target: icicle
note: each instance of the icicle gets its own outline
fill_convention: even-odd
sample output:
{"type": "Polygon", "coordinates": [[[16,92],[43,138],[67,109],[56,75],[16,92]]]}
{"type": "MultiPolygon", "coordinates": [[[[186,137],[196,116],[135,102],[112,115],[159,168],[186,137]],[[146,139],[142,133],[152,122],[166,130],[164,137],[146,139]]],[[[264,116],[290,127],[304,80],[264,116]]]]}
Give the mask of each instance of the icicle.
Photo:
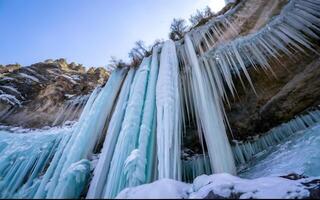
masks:
{"type": "Polygon", "coordinates": [[[160,60],[160,65],[156,93],[157,117],[157,142],[158,164],[159,179],[166,178],[181,180],[181,161],[180,157],[181,139],[181,116],[180,103],[179,84],[178,60],[175,45],[173,41],[170,40],[165,42],[162,49],[160,60]]]}
{"type": "Polygon", "coordinates": [[[193,97],[195,101],[196,113],[197,116],[200,120],[206,141],[212,169],[215,173],[227,172],[228,173],[235,174],[236,172],[232,154],[231,150],[226,133],[223,120],[223,116],[218,106],[220,97],[217,96],[218,94],[216,87],[210,88],[214,91],[209,90],[209,83],[201,70],[197,57],[194,50],[193,45],[188,35],[186,35],[185,40],[186,50],[188,54],[188,57],[192,66],[193,77],[193,81],[192,83],[194,88],[193,90],[194,92],[193,97]]]}
{"type": "Polygon", "coordinates": [[[124,168],[128,170],[124,173],[126,173],[128,185],[130,187],[137,186],[141,184],[145,184],[147,181],[152,179],[152,175],[150,171],[153,167],[153,157],[155,157],[154,148],[153,146],[154,142],[152,142],[155,138],[153,134],[153,123],[156,119],[154,117],[156,102],[156,87],[158,75],[159,68],[158,53],[158,49],[154,49],[153,52],[150,73],[149,77],[147,90],[140,129],[140,132],[138,144],[138,149],[134,152],[139,155],[134,157],[137,158],[126,163],[127,167],[124,168]],[[148,161],[148,152],[151,156],[148,161]],[[133,166],[129,165],[133,164],[133,166]]]}
{"type": "Polygon", "coordinates": [[[249,161],[253,159],[256,155],[278,144],[286,139],[290,136],[299,132],[307,129],[320,123],[320,118],[313,118],[314,114],[320,111],[317,110],[311,111],[307,114],[302,116],[298,116],[286,123],[284,123],[279,126],[272,129],[266,133],[259,137],[257,137],[253,140],[249,140],[245,142],[233,141],[234,145],[232,149],[233,153],[238,165],[240,164],[244,164],[249,161]]]}
{"type": "MultiPolygon", "coordinates": [[[[106,120],[110,114],[113,104],[103,104],[109,101],[114,102],[117,96],[119,90],[122,84],[122,81],[127,71],[125,68],[114,72],[106,85],[98,95],[98,88],[93,92],[88,101],[81,116],[77,125],[74,129],[71,137],[63,148],[61,155],[55,155],[56,159],[56,162],[52,163],[44,176],[45,176],[41,183],[42,187],[37,190],[36,197],[39,198],[52,198],[57,197],[62,198],[61,194],[65,192],[66,185],[64,173],[72,168],[72,164],[87,158],[90,154],[103,129],[106,120]]],[[[78,191],[67,191],[74,194],[78,191]]]]}
{"type": "Polygon", "coordinates": [[[139,135],[139,131],[142,118],[142,114],[146,92],[150,67],[151,58],[145,58],[136,73],[132,84],[128,103],[126,111],[121,130],[119,134],[118,140],[114,151],[104,191],[103,198],[113,198],[123,189],[127,186],[126,177],[124,172],[128,170],[125,164],[128,157],[132,151],[136,149],[137,144],[139,135]]]}
{"type": "MultiPolygon", "coordinates": [[[[16,194],[18,198],[23,198],[26,192],[33,186],[33,182],[37,182],[37,178],[44,172],[45,168],[50,162],[60,142],[64,136],[69,134],[70,130],[65,129],[60,132],[53,130],[47,130],[48,133],[38,132],[33,132],[26,134],[14,134],[4,131],[0,131],[0,149],[1,153],[0,158],[0,198],[11,198],[16,194]]],[[[33,187],[33,191],[36,190],[39,185],[38,183],[33,187]]]]}
{"type": "Polygon", "coordinates": [[[113,115],[111,119],[109,128],[108,128],[102,151],[97,165],[95,169],[93,178],[90,184],[90,187],[86,198],[92,199],[97,198],[102,198],[102,194],[103,190],[107,177],[111,161],[121,128],[126,109],[132,83],[135,73],[135,69],[131,68],[122,87],[116,107],[113,115]]]}
{"type": "Polygon", "coordinates": [[[212,173],[210,165],[210,160],[208,156],[206,155],[195,155],[190,158],[186,158],[188,159],[182,161],[183,175],[183,181],[187,182],[191,182],[197,177],[204,174],[210,175],[212,173]]]}

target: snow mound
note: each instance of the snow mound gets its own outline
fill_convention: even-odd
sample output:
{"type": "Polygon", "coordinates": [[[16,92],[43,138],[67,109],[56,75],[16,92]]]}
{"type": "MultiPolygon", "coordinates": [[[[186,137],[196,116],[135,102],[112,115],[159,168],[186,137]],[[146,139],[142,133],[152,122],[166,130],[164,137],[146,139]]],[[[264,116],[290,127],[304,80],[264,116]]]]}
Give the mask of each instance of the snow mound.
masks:
{"type": "Polygon", "coordinates": [[[235,195],[242,199],[284,199],[282,198],[288,199],[303,198],[309,196],[309,191],[302,185],[300,180],[296,181],[286,179],[278,177],[267,177],[250,180],[248,179],[243,179],[227,174],[215,174],[210,176],[206,175],[203,175],[196,178],[193,184],[192,192],[188,198],[204,198],[208,196],[211,191],[214,194],[222,197],[229,198],[235,195]]]}
{"type": "Polygon", "coordinates": [[[192,185],[181,182],[169,179],[162,179],[160,180],[152,183],[130,188],[128,188],[119,193],[116,199],[171,199],[188,198],[188,191],[191,186],[192,185]]]}
{"type": "Polygon", "coordinates": [[[164,198],[187,198],[192,199],[215,198],[226,198],[255,199],[299,199],[308,197],[310,193],[302,183],[306,180],[305,179],[297,180],[290,180],[278,177],[267,177],[250,180],[248,179],[244,179],[223,173],[224,174],[203,175],[196,178],[192,184],[188,184],[170,179],[164,179],[148,184],[126,189],[119,193],[119,195],[115,198],[124,199],[135,199],[164,198]]]}

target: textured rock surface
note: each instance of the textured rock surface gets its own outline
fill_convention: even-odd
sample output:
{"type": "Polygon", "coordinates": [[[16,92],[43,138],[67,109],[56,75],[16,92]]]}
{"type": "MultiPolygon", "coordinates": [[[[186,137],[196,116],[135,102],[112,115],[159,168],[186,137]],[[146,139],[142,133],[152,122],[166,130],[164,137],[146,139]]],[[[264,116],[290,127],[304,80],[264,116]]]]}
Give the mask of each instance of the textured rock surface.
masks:
{"type": "Polygon", "coordinates": [[[272,68],[276,75],[277,76],[267,75],[262,71],[255,71],[251,68],[250,72],[258,95],[255,95],[248,85],[246,91],[242,88],[240,83],[235,85],[237,85],[239,98],[235,99],[231,105],[231,109],[227,109],[227,114],[233,133],[237,139],[244,139],[248,136],[254,135],[265,132],[274,127],[288,121],[296,116],[313,107],[320,105],[320,56],[305,56],[301,55],[296,57],[298,61],[288,60],[283,60],[282,62],[283,66],[273,63],[272,68]]]}
{"type": "MultiPolygon", "coordinates": [[[[269,61],[276,78],[269,71],[267,75],[263,70],[248,69],[251,77],[258,94],[257,96],[246,82],[246,89],[244,89],[238,78],[234,77],[235,85],[239,96],[233,100],[230,94],[231,107],[226,105],[227,116],[235,139],[241,140],[253,135],[263,133],[276,126],[288,121],[296,116],[313,107],[320,105],[320,56],[308,51],[307,55],[302,53],[296,53],[295,58],[289,58],[283,55],[280,63],[273,60],[269,61]]],[[[273,1],[263,0],[259,1],[251,0],[236,1],[235,11],[232,15],[232,20],[239,35],[232,35],[230,30],[223,31],[225,35],[221,42],[225,42],[230,41],[238,37],[254,33],[264,26],[275,16],[279,14],[288,1],[286,0],[273,1]]],[[[320,41],[314,41],[314,45],[320,53],[320,41]]]]}
{"type": "MultiPolygon", "coordinates": [[[[66,103],[76,99],[77,97],[89,94],[96,86],[104,84],[108,77],[107,71],[103,68],[91,68],[87,71],[82,65],[78,65],[74,63],[69,64],[63,59],[53,61],[49,60],[26,67],[21,67],[18,65],[0,66],[0,94],[3,98],[0,97],[0,124],[37,128],[53,124],[57,116],[60,109],[64,107],[66,103]],[[9,99],[3,97],[9,97],[9,99]]],[[[79,108],[74,115],[70,116],[70,120],[77,118],[81,108],[79,108]]]]}

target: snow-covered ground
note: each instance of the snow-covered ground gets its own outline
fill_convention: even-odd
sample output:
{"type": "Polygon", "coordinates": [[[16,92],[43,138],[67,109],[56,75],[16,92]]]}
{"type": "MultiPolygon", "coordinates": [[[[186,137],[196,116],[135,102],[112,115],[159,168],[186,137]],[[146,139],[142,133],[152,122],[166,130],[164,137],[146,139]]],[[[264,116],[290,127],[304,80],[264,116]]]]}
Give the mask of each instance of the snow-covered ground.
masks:
{"type": "Polygon", "coordinates": [[[303,179],[295,181],[277,177],[266,177],[252,180],[244,179],[227,174],[215,174],[210,176],[206,175],[200,176],[194,180],[193,184],[188,184],[168,179],[163,179],[150,184],[143,185],[136,187],[123,190],[116,198],[122,199],[159,198],[163,199],[170,198],[182,198],[201,199],[206,197],[211,198],[239,198],[243,199],[260,198],[270,199],[305,198],[309,196],[309,192],[302,183],[312,180],[310,179],[303,179]]]}

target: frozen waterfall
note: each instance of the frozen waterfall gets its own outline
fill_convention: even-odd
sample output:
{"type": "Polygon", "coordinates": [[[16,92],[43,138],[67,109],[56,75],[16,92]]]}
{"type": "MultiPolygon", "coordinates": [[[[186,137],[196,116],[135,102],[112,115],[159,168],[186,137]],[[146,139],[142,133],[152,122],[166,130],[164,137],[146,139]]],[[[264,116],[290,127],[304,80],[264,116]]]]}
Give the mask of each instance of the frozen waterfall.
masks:
{"type": "MultiPolygon", "coordinates": [[[[190,31],[181,41],[174,42],[169,40],[153,48],[152,55],[144,59],[139,67],[135,68],[126,67],[114,70],[105,86],[94,90],[89,98],[78,99],[79,103],[70,102],[66,106],[68,116],[72,116],[84,107],[79,120],[71,126],[59,129],[37,130],[27,134],[18,134],[13,131],[0,131],[0,198],[114,198],[123,189],[167,178],[192,182],[193,178],[205,173],[226,173],[236,174],[235,163],[240,164],[246,163],[258,153],[300,130],[306,127],[311,127],[319,122],[319,111],[314,111],[305,116],[297,118],[252,141],[240,142],[234,141],[235,145],[231,147],[230,142],[233,138],[226,116],[225,107],[229,105],[229,99],[238,96],[233,78],[238,77],[243,87],[246,80],[255,93],[254,83],[251,79],[247,68],[262,69],[265,73],[275,75],[271,68],[270,60],[279,62],[284,55],[292,59],[297,52],[304,53],[317,53],[312,42],[319,39],[320,25],[320,2],[308,0],[291,0],[278,16],[274,17],[267,25],[255,33],[221,42],[223,30],[227,28],[234,29],[235,25],[230,17],[234,10],[208,21],[205,25],[190,31]],[[193,142],[198,142],[202,152],[195,153],[189,157],[183,157],[183,151],[186,147],[186,141],[189,136],[195,136],[193,142]]],[[[67,120],[59,117],[63,109],[57,117],[57,122],[67,120]]]]}

